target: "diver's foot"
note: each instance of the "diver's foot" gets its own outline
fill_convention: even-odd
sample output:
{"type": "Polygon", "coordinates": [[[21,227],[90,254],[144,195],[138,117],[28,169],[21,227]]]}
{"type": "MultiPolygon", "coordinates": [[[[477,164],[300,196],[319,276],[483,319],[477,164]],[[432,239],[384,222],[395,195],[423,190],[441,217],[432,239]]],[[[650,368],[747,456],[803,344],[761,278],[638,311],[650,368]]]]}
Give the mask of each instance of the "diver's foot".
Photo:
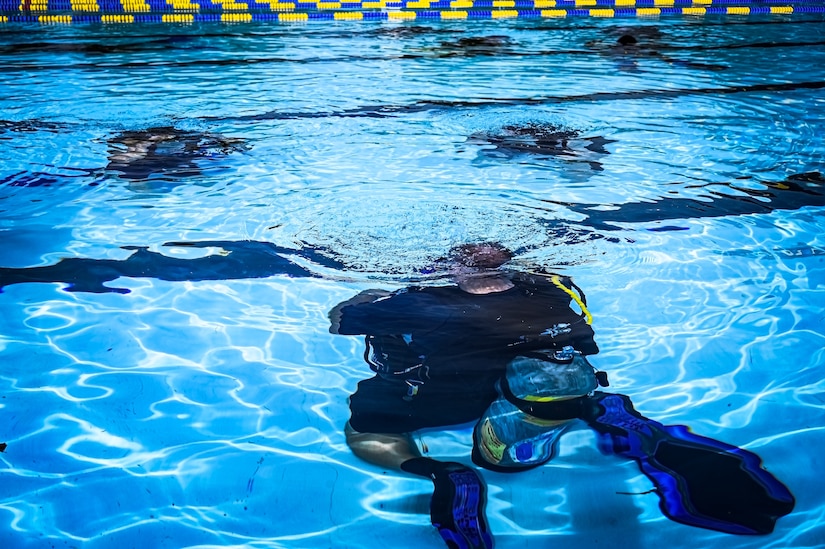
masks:
{"type": "Polygon", "coordinates": [[[436,485],[431,503],[431,520],[450,549],[493,549],[493,539],[488,529],[484,513],[484,508],[486,501],[486,485],[475,471],[458,463],[446,463],[442,469],[433,473],[431,477],[436,485]]]}

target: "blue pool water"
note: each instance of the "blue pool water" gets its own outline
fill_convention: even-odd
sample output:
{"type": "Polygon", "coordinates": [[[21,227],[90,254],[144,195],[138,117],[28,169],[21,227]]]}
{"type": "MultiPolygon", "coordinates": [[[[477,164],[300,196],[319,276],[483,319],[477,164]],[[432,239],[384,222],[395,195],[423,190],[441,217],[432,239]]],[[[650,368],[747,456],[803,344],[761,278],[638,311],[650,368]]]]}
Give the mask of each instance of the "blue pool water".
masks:
{"type": "MultiPolygon", "coordinates": [[[[513,266],[570,275],[586,294],[600,351],[591,361],[647,416],[752,450],[796,496],[796,507],[769,536],[734,536],[681,525],[663,518],[650,483],[632,462],[599,454],[590,430],[566,433],[554,462],[516,476],[483,471],[489,492],[488,517],[498,547],[797,548],[825,546],[822,436],[825,425],[825,225],[822,199],[825,162],[825,23],[820,17],[717,19],[607,20],[201,26],[64,27],[4,26],[0,32],[0,440],[0,541],[2,547],[165,548],[200,547],[296,548],[443,547],[427,513],[432,484],[366,464],[353,456],[344,439],[348,397],[370,372],[362,358],[362,338],[329,334],[328,310],[363,289],[445,283],[426,267],[457,243],[496,239],[518,252],[513,266]],[[640,37],[638,48],[619,52],[612,44],[626,31],[640,37]],[[566,132],[565,146],[535,143],[550,128],[566,132]]],[[[471,426],[415,434],[417,445],[429,456],[469,463],[471,426]]]]}

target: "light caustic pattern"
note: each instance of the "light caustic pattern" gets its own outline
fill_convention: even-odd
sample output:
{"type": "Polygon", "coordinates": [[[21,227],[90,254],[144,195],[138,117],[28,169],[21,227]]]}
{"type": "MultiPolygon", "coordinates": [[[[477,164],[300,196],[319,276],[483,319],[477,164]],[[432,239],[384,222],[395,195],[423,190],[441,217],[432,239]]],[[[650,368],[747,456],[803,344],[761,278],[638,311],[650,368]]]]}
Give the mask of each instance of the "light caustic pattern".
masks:
{"type": "MultiPolygon", "coordinates": [[[[627,548],[716,548],[817,547],[823,543],[821,459],[825,299],[825,239],[820,205],[758,210],[800,178],[823,168],[823,22],[790,20],[699,26],[671,19],[620,28],[606,21],[558,25],[508,21],[494,31],[482,23],[394,24],[257,28],[253,33],[158,29],[116,36],[92,27],[35,27],[24,37],[1,34],[0,159],[0,263],[4,285],[0,294],[0,443],[0,543],[5,547],[249,547],[290,548],[443,546],[427,515],[431,483],[367,465],[354,457],[343,440],[350,393],[369,375],[360,338],[329,335],[328,310],[363,289],[445,282],[428,269],[453,246],[471,240],[498,240],[518,252],[514,268],[543,268],[569,274],[586,294],[600,351],[591,361],[610,375],[611,390],[629,395],[642,414],[755,451],[797,497],[797,506],[770,537],[736,537],[687,527],[663,519],[649,483],[631,463],[598,454],[592,433],[580,427],[563,436],[556,461],[518,476],[483,472],[489,488],[488,518],[498,547],[605,547],[619,539],[627,548]],[[327,253],[336,263],[308,256],[295,259],[316,277],[287,275],[252,264],[220,271],[246,241],[327,253]],[[630,31],[641,40],[635,51],[616,49],[616,39],[630,31]],[[753,214],[725,215],[719,205],[750,204],[753,214]],[[34,271],[73,258],[77,272],[34,271]],[[75,277],[98,291],[66,292],[67,278],[75,277]],[[20,272],[50,274],[28,284],[16,277],[20,272]]],[[[452,430],[418,433],[414,440],[426,454],[468,463],[471,425],[452,430]]]]}

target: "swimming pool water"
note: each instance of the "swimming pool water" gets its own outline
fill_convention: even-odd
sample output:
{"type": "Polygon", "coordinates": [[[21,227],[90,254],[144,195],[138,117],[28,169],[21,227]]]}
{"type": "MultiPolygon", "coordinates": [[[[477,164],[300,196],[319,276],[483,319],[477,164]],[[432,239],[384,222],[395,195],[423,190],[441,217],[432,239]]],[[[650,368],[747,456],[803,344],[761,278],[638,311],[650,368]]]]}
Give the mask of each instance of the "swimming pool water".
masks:
{"type": "MultiPolygon", "coordinates": [[[[455,243],[495,239],[518,251],[515,266],[568,274],[586,292],[600,353],[591,360],[646,416],[755,451],[796,496],[796,509],[767,537],[732,536],[679,525],[662,517],[649,482],[630,462],[598,454],[592,433],[582,428],[564,435],[559,458],[539,469],[512,476],[483,471],[489,491],[488,517],[499,547],[820,547],[825,544],[822,455],[825,342],[825,237],[822,210],[825,116],[825,22],[819,17],[738,19],[595,20],[203,26],[65,27],[6,26],[0,32],[0,415],[0,542],[5,547],[232,547],[303,548],[442,547],[427,513],[432,484],[365,464],[352,455],[343,438],[348,396],[370,372],[363,361],[361,338],[329,335],[328,310],[361,290],[444,282],[426,269],[455,243]],[[615,38],[630,31],[641,40],[634,51],[616,51],[615,38]],[[302,267],[290,277],[270,265],[277,253],[302,267]],[[548,129],[569,132],[564,142],[536,143],[548,129]],[[67,272],[34,270],[76,257],[67,272]],[[53,282],[16,283],[37,271],[53,282]]],[[[469,463],[471,426],[415,435],[426,455],[469,463]]]]}

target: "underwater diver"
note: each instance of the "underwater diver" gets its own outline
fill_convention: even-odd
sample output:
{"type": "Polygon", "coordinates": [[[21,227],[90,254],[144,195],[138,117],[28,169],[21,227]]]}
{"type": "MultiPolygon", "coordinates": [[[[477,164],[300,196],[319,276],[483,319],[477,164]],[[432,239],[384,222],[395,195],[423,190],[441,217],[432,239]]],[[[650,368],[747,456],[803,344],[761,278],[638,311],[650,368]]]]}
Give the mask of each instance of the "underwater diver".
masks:
{"type": "MultiPolygon", "coordinates": [[[[130,189],[136,191],[159,191],[171,181],[201,176],[207,163],[223,159],[231,154],[248,150],[246,140],[205,132],[183,130],[170,126],[160,126],[136,131],[127,131],[116,135],[107,141],[108,153],[106,166],[95,168],[61,167],[61,173],[21,172],[6,177],[0,176],[0,186],[27,187],[48,187],[64,185],[72,179],[93,178],[87,185],[97,186],[104,175],[111,174],[127,182],[130,189]]],[[[13,122],[0,120],[0,132],[59,131],[63,125],[36,120],[13,122]]]]}
{"type": "Polygon", "coordinates": [[[109,140],[109,163],[104,170],[116,173],[123,179],[134,180],[144,180],[157,175],[169,175],[177,177],[189,177],[202,174],[199,164],[210,159],[220,158],[232,153],[244,150],[244,140],[208,133],[183,130],[169,126],[149,128],[145,130],[124,132],[109,140]]]}
{"type": "Polygon", "coordinates": [[[52,265],[22,268],[0,267],[0,294],[4,287],[13,284],[35,282],[68,284],[66,291],[73,292],[108,293],[130,293],[128,289],[103,285],[120,277],[137,278],[151,278],[169,281],[231,280],[238,279],[263,278],[281,274],[291,277],[319,277],[308,268],[294,262],[292,258],[298,257],[328,268],[341,269],[344,265],[326,255],[320,248],[287,248],[266,242],[252,241],[195,241],[191,242],[171,242],[164,244],[164,248],[186,248],[215,249],[215,253],[197,258],[179,258],[152,251],[146,247],[125,246],[121,249],[135,252],[124,260],[80,258],[65,258],[52,265]]]}
{"type": "MultiPolygon", "coordinates": [[[[0,44],[0,56],[32,52],[41,53],[73,53],[90,55],[104,55],[143,52],[166,49],[170,47],[179,47],[199,39],[194,35],[185,35],[181,34],[153,38],[149,37],[138,38],[133,41],[126,41],[121,37],[103,37],[100,42],[64,42],[60,41],[48,42],[39,42],[29,41],[21,43],[0,44]]],[[[75,66],[80,64],[75,62],[75,66]]]]}
{"type": "Polygon", "coordinates": [[[724,65],[704,63],[680,59],[664,54],[659,50],[667,48],[662,39],[664,35],[657,27],[641,26],[639,27],[619,27],[610,30],[611,37],[608,41],[598,40],[587,42],[587,46],[615,59],[619,70],[631,72],[639,70],[637,60],[642,58],[657,59],[671,65],[694,69],[718,71],[729,68],[724,65]],[[609,41],[617,35],[616,41],[609,41]]]}
{"type": "Polygon", "coordinates": [[[506,125],[495,131],[477,132],[469,136],[467,143],[482,145],[481,154],[486,156],[503,159],[510,159],[524,155],[540,158],[557,158],[571,162],[586,163],[592,171],[603,171],[601,158],[609,153],[605,146],[616,141],[599,136],[585,137],[578,131],[550,124],[534,123],[506,125]]]}
{"type": "Polygon", "coordinates": [[[430,479],[435,486],[430,504],[430,519],[450,549],[491,548],[494,542],[485,517],[486,487],[481,475],[471,466],[421,456],[410,434],[424,428],[445,428],[475,422],[471,459],[476,466],[499,472],[522,471],[543,465],[554,457],[560,435],[579,420],[597,432],[600,451],[634,460],[655,485],[663,514],[680,523],[737,534],[765,534],[771,532],[778,518],[791,512],[795,500],[785,486],[761,467],[761,459],[751,452],[691,433],[685,426],[665,426],[638,413],[627,396],[596,391],[607,384],[606,373],[596,371],[585,358],[598,352],[583,292],[567,277],[509,271],[502,268],[513,256],[510,251],[494,242],[458,246],[443,263],[455,284],[436,287],[410,287],[392,293],[369,289],[332,308],[330,333],[366,336],[365,360],[375,376],[360,382],[350,400],[351,417],[345,428],[346,440],[355,455],[369,463],[430,479]]]}
{"type": "Polygon", "coordinates": [[[513,42],[508,36],[498,35],[490,36],[463,37],[450,41],[443,41],[437,49],[439,57],[461,57],[494,56],[509,52],[513,42]]]}

